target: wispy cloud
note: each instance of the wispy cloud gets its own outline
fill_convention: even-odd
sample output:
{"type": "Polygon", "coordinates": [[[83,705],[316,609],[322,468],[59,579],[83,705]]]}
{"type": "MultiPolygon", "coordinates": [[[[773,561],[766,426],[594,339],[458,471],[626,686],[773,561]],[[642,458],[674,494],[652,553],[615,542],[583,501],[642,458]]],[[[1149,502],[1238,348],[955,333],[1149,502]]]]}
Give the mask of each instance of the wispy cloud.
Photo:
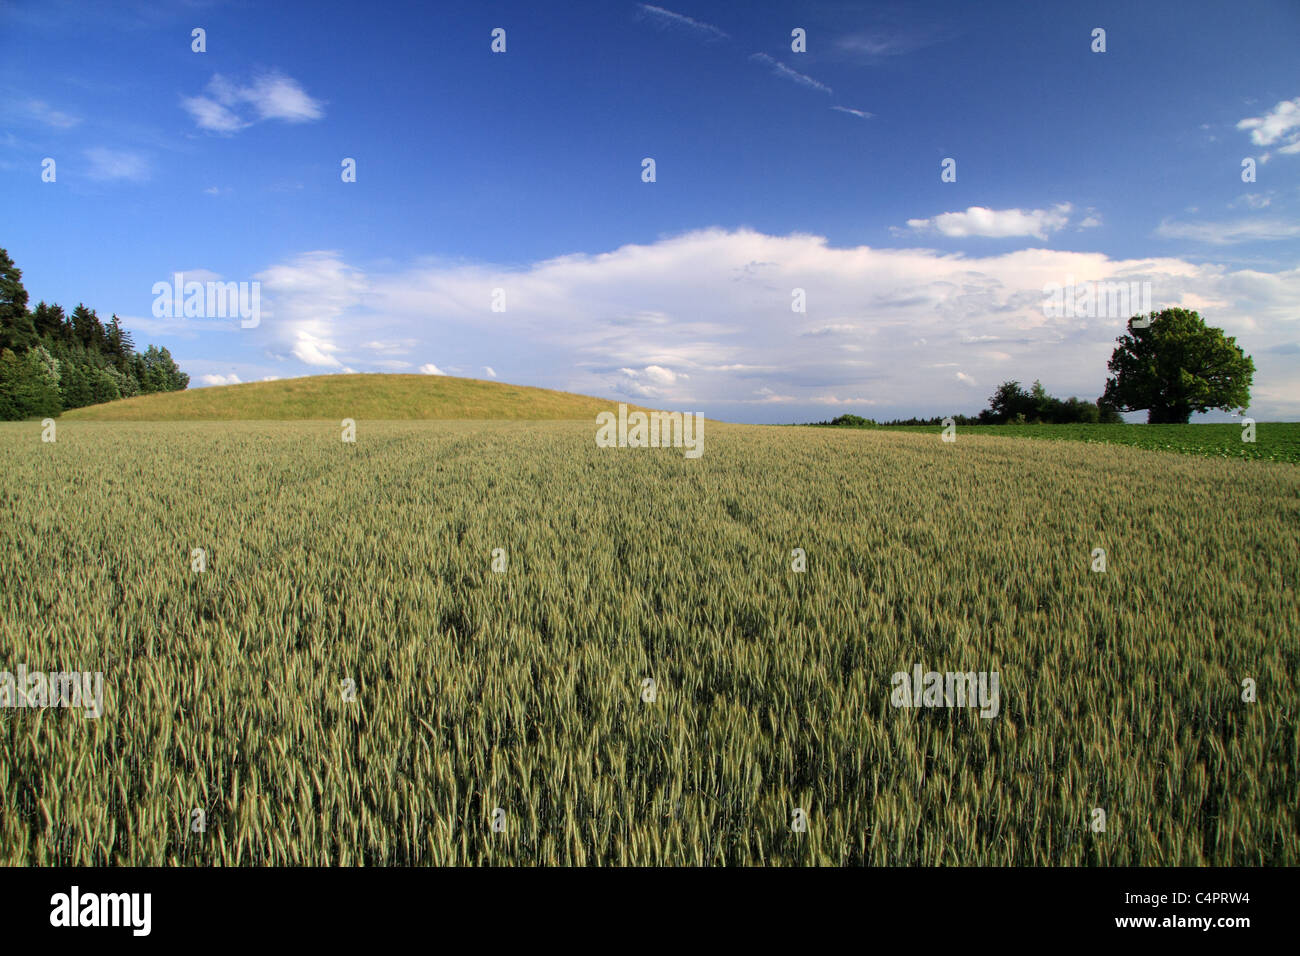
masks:
{"type": "Polygon", "coordinates": [[[1250,241],[1267,241],[1300,238],[1300,223],[1274,219],[1261,219],[1257,218],[1218,223],[1208,222],[1180,222],[1164,219],[1154,232],[1157,237],[1171,239],[1187,239],[1219,245],[1224,245],[1250,241]]]}
{"type": "Polygon", "coordinates": [[[130,151],[96,147],[85,150],[85,155],[89,162],[88,174],[93,180],[117,180],[146,181],[150,175],[149,163],[143,155],[130,151]]]}
{"type": "Polygon", "coordinates": [[[200,128],[216,133],[233,134],[259,121],[278,120],[293,123],[309,122],[324,117],[323,103],[309,96],[295,80],[277,72],[256,76],[250,85],[238,85],[217,73],[212,77],[203,95],[182,98],[182,104],[200,128]]]}
{"type": "Polygon", "coordinates": [[[869,34],[862,34],[839,38],[835,43],[841,50],[873,57],[902,55],[917,49],[920,44],[913,40],[899,35],[869,34]]]}
{"type": "Polygon", "coordinates": [[[1280,142],[1278,149],[1279,154],[1300,154],[1300,97],[1292,100],[1279,101],[1271,110],[1262,116],[1243,119],[1237,123],[1237,130],[1250,130],[1251,142],[1256,145],[1271,146],[1280,142]]]}
{"type": "Polygon", "coordinates": [[[847,323],[837,323],[809,330],[799,334],[803,337],[821,337],[844,334],[853,332],[857,330],[858,326],[847,323]]]}
{"type": "Polygon", "coordinates": [[[962,212],[948,212],[931,218],[907,220],[908,227],[916,232],[935,232],[951,238],[984,237],[999,238],[1031,236],[1045,241],[1049,233],[1063,229],[1068,223],[1072,204],[1062,203],[1049,210],[1043,209],[1026,210],[1016,209],[997,210],[974,206],[962,212]]]}
{"type": "Polygon", "coordinates": [[[1243,205],[1253,209],[1260,209],[1268,207],[1272,203],[1273,197],[1273,193],[1271,191],[1267,193],[1247,193],[1242,195],[1235,201],[1228,203],[1228,208],[1238,208],[1243,205]]]}
{"type": "Polygon", "coordinates": [[[26,101],[25,110],[29,117],[47,126],[60,129],[67,129],[79,125],[82,121],[81,117],[51,108],[44,100],[33,99],[26,101]]]}
{"type": "Polygon", "coordinates": [[[932,28],[917,28],[913,26],[881,29],[853,33],[837,38],[833,44],[834,50],[846,57],[868,61],[910,54],[926,47],[955,38],[957,34],[949,25],[938,25],[932,28]]]}
{"type": "Polygon", "coordinates": [[[401,339],[399,340],[374,340],[363,343],[358,347],[387,355],[401,355],[408,354],[416,344],[416,339],[401,339]]]}
{"type": "Polygon", "coordinates": [[[830,106],[831,110],[842,112],[862,119],[867,119],[872,117],[876,114],[869,112],[841,106],[830,106]]]}
{"type": "Polygon", "coordinates": [[[663,25],[673,25],[688,28],[704,35],[712,39],[729,39],[729,35],[715,26],[695,19],[689,16],[674,12],[661,7],[642,3],[637,5],[643,12],[663,25]]]}
{"type": "Polygon", "coordinates": [[[788,79],[800,85],[829,94],[833,92],[831,88],[812,78],[789,67],[765,53],[756,53],[751,55],[751,59],[770,67],[775,75],[788,79]]]}

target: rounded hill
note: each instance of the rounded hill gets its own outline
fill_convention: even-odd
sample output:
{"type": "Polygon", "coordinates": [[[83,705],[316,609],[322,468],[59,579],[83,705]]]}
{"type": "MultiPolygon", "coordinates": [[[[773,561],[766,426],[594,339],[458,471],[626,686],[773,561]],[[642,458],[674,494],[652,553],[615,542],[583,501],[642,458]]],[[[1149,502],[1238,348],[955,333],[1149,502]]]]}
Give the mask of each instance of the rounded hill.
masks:
{"type": "Polygon", "coordinates": [[[617,401],[546,389],[459,377],[409,374],[336,374],[202,388],[140,396],[67,411],[62,417],[70,420],[103,421],[368,419],[373,420],[593,420],[599,412],[617,409],[617,401]]]}

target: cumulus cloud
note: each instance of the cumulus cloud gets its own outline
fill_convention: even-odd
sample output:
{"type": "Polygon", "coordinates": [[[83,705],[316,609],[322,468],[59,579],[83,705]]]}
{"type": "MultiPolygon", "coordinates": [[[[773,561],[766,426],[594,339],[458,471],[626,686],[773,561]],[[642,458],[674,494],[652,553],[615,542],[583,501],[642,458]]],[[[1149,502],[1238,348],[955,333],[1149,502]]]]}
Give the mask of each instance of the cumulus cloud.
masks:
{"type": "Polygon", "coordinates": [[[656,365],[650,365],[640,369],[622,368],[617,371],[625,378],[615,386],[622,385],[621,389],[624,393],[644,398],[660,397],[669,394],[672,386],[678,382],[678,374],[667,368],[656,365]]]}
{"type": "Polygon", "coordinates": [[[1067,225],[1072,207],[1070,203],[1061,203],[1048,210],[1043,209],[1025,210],[1017,209],[995,210],[973,205],[963,212],[950,212],[926,219],[911,219],[907,221],[908,227],[917,232],[935,232],[951,238],[984,237],[1003,238],[1031,236],[1044,241],[1051,232],[1059,231],[1067,225]]]}
{"type": "Polygon", "coordinates": [[[309,96],[295,80],[277,72],[256,76],[249,85],[240,85],[219,74],[214,74],[202,95],[182,98],[182,104],[200,128],[212,132],[231,134],[260,121],[277,120],[293,123],[309,122],[324,116],[323,103],[309,96]]]}
{"type": "Polygon", "coordinates": [[[286,375],[345,366],[371,371],[394,354],[373,346],[400,343],[414,354],[440,354],[445,368],[472,367],[474,355],[489,352],[511,368],[532,370],[511,381],[754,421],[813,420],[822,405],[874,402],[898,416],[978,411],[990,381],[1040,378],[1052,393],[1095,398],[1104,386],[1107,360],[1126,317],[1046,317],[1044,285],[1089,281],[1151,282],[1154,308],[1177,305],[1200,309],[1209,322],[1236,336],[1257,361],[1256,383],[1269,383],[1277,417],[1300,415],[1300,404],[1283,406],[1287,383],[1300,384],[1293,356],[1266,350],[1295,340],[1300,304],[1300,268],[1270,272],[1174,258],[1112,259],[1103,254],[1027,248],[979,257],[922,248],[835,247],[816,235],[771,236],[751,230],[706,229],[593,254],[573,253],[518,266],[431,259],[367,273],[349,265],[336,253],[312,252],[264,272],[262,324],[242,334],[289,362],[321,361],[286,375]],[[790,312],[793,288],[807,289],[808,313],[790,312]],[[507,289],[509,311],[491,312],[492,289],[507,289]]]}
{"type": "Polygon", "coordinates": [[[422,374],[440,376],[447,375],[436,364],[428,363],[420,366],[419,371],[422,374]]]}
{"type": "Polygon", "coordinates": [[[275,352],[288,352],[307,365],[325,368],[341,368],[343,364],[337,356],[340,349],[333,337],[344,315],[355,317],[363,313],[363,298],[367,289],[367,281],[361,273],[343,263],[334,251],[315,251],[302,254],[289,262],[272,267],[254,276],[261,284],[262,308],[262,326],[272,338],[275,352]]]}
{"type": "Polygon", "coordinates": [[[203,385],[212,386],[217,386],[241,384],[241,381],[237,374],[232,373],[228,375],[212,374],[206,374],[201,376],[200,381],[203,385]]]}
{"type": "Polygon", "coordinates": [[[488,366],[483,366],[484,370],[487,375],[491,378],[497,378],[497,374],[492,367],[488,366]]]}

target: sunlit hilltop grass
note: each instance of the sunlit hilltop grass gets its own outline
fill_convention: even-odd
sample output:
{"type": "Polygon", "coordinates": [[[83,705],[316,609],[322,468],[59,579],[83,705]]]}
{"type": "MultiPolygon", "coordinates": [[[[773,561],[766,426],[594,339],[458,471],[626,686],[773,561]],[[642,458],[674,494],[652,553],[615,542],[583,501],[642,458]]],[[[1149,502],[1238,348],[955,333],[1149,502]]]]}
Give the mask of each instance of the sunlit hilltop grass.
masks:
{"type": "Polygon", "coordinates": [[[369,419],[380,420],[593,420],[597,413],[614,409],[617,401],[552,390],[460,377],[407,374],[351,374],[319,376],[204,388],[136,397],[65,412],[63,419],[104,421],[369,419]]]}

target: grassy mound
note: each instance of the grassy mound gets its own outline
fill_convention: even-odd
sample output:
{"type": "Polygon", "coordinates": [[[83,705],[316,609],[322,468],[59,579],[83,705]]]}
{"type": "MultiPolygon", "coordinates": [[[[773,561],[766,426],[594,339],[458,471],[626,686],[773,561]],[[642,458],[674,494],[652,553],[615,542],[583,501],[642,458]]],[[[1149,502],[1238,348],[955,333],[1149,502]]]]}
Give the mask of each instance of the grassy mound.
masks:
{"type": "Polygon", "coordinates": [[[466,378],[409,374],[353,374],[319,376],[204,388],[136,397],[65,412],[63,419],[89,421],[299,420],[313,419],[412,420],[593,420],[598,412],[612,410],[618,402],[565,392],[466,378]]]}

